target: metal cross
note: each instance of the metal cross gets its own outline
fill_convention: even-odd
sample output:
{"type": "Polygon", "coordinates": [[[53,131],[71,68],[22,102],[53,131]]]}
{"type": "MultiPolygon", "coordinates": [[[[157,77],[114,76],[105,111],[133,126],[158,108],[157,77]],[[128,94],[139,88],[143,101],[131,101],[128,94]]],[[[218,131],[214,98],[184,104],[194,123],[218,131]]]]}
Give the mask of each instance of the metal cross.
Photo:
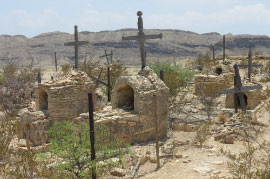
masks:
{"type": "Polygon", "coordinates": [[[102,58],[106,57],[107,63],[108,64],[112,64],[113,63],[112,56],[113,58],[113,54],[112,49],[110,54],[107,54],[106,48],[105,50],[104,48],[105,55],[98,57],[100,58],[102,58]],[[111,59],[108,58],[109,56],[110,58],[111,59]]]}
{"type": "Polygon", "coordinates": [[[75,70],[78,70],[78,50],[79,46],[89,44],[89,42],[87,41],[78,41],[78,27],[76,24],[74,27],[74,41],[72,42],[68,42],[63,44],[66,46],[74,46],[75,48],[75,70]]]}
{"type": "Polygon", "coordinates": [[[248,60],[248,64],[241,64],[237,66],[242,67],[247,67],[248,69],[248,73],[249,83],[251,80],[251,76],[253,66],[254,67],[264,66],[261,64],[252,64],[252,51],[250,47],[249,49],[248,60]]]}
{"type": "Polygon", "coordinates": [[[236,63],[233,67],[235,72],[234,81],[234,88],[229,89],[225,90],[219,92],[219,94],[235,94],[234,102],[235,108],[235,112],[239,111],[238,110],[238,100],[240,101],[240,105],[243,111],[246,111],[246,105],[244,97],[244,92],[245,92],[256,89],[261,89],[263,85],[259,84],[251,86],[242,86],[241,79],[239,71],[238,66],[236,63]]]}
{"type": "Polygon", "coordinates": [[[123,42],[124,41],[127,40],[135,40],[139,41],[140,46],[141,60],[142,65],[141,66],[141,70],[142,68],[143,70],[146,65],[145,51],[144,46],[144,42],[149,39],[153,39],[162,38],[162,34],[154,35],[145,35],[143,31],[143,20],[141,16],[142,16],[142,12],[140,11],[137,12],[138,20],[138,24],[137,22],[139,33],[138,31],[138,35],[136,36],[122,37],[123,42]]]}

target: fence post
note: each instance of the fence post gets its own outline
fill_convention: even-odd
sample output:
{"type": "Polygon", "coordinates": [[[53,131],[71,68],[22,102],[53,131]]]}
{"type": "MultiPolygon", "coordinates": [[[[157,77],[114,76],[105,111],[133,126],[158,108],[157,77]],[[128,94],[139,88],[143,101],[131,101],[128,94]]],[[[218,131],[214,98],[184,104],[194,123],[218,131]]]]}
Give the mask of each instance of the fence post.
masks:
{"type": "Polygon", "coordinates": [[[92,179],[96,179],[96,170],[95,157],[96,159],[95,154],[95,143],[94,126],[94,121],[93,110],[94,112],[93,108],[93,104],[92,93],[88,93],[88,97],[89,113],[89,118],[90,132],[90,136],[91,152],[91,161],[94,161],[94,164],[92,168],[92,179]]]}

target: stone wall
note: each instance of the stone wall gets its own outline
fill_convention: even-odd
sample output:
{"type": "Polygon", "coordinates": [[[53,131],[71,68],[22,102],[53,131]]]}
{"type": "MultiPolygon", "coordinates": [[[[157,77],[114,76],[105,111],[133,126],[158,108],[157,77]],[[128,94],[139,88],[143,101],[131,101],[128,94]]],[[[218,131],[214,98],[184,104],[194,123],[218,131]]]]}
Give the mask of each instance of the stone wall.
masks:
{"type": "Polygon", "coordinates": [[[29,138],[31,145],[35,145],[34,146],[43,144],[44,143],[48,142],[48,136],[46,132],[50,126],[51,126],[52,122],[51,118],[47,118],[45,114],[42,111],[30,112],[26,109],[25,110],[21,110],[20,114],[19,112],[20,121],[17,130],[17,135],[18,139],[25,139],[29,134],[29,138]]]}
{"type": "MultiPolygon", "coordinates": [[[[71,120],[78,116],[82,113],[88,112],[88,93],[95,94],[95,84],[89,79],[85,73],[81,72],[74,72],[67,76],[62,80],[53,81],[55,80],[44,83],[38,85],[35,89],[35,98],[37,110],[47,111],[49,116],[54,120],[71,120]]],[[[95,105],[95,95],[93,95],[94,101],[95,105]]]]}
{"type": "MultiPolygon", "coordinates": [[[[158,126],[158,131],[159,137],[163,138],[167,136],[169,108],[168,100],[169,94],[169,89],[159,78],[154,72],[147,67],[144,70],[140,71],[138,75],[134,76],[123,76],[116,83],[112,93],[112,106],[105,107],[102,111],[94,113],[98,119],[95,124],[98,125],[105,125],[114,136],[119,138],[122,143],[129,143],[131,144],[153,140],[155,136],[155,120],[157,118],[158,126]],[[155,119],[154,109],[154,96],[155,94],[157,114],[155,119]]],[[[75,120],[88,120],[88,114],[82,114],[75,120]]]]}
{"type": "MultiPolygon", "coordinates": [[[[262,100],[261,89],[255,89],[257,90],[252,90],[245,93],[247,100],[247,109],[254,109],[261,101],[262,100]]],[[[234,94],[227,94],[226,96],[226,100],[225,104],[226,108],[234,108],[234,94]]],[[[239,106],[240,108],[240,103],[239,106]]]]}
{"type": "Polygon", "coordinates": [[[218,93],[219,91],[227,89],[233,86],[233,79],[234,74],[230,72],[228,73],[223,73],[220,75],[219,76],[215,75],[196,75],[195,78],[195,94],[197,95],[201,95],[200,88],[200,84],[202,87],[203,91],[207,97],[214,97],[218,96],[218,93]]]}

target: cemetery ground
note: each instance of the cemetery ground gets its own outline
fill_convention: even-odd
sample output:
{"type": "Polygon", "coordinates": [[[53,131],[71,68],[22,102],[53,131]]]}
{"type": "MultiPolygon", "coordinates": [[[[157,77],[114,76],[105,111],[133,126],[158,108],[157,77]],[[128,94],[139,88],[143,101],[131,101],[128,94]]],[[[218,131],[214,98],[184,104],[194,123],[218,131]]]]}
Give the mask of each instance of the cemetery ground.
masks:
{"type": "MultiPolygon", "coordinates": [[[[240,176],[245,176],[243,172],[247,172],[250,166],[253,170],[254,165],[263,168],[262,162],[268,163],[269,154],[258,144],[263,144],[264,140],[270,142],[270,83],[265,76],[264,71],[257,71],[252,76],[252,80],[263,85],[262,89],[264,98],[261,98],[260,103],[256,105],[254,109],[248,109],[246,114],[240,110],[236,114],[233,108],[226,107],[226,95],[219,95],[208,98],[211,102],[207,103],[202,95],[195,94],[196,88],[195,80],[190,81],[186,87],[180,89],[177,93],[176,97],[170,102],[169,115],[169,121],[167,137],[159,140],[160,150],[160,168],[156,170],[156,146],[153,140],[132,145],[129,148],[130,152],[123,157],[125,161],[123,165],[118,166],[103,174],[102,178],[130,178],[130,171],[137,163],[140,159],[140,166],[134,178],[233,178],[232,170],[239,173],[240,176]],[[255,153],[250,155],[250,164],[248,157],[239,159],[235,161],[231,160],[227,151],[237,155],[248,150],[247,141],[259,148],[255,153]],[[236,171],[239,168],[230,166],[236,162],[239,167],[241,164],[245,167],[244,171],[236,171]],[[255,159],[260,160],[260,165],[256,165],[255,159]],[[207,123],[209,116],[212,123],[207,123]],[[257,116],[254,117],[255,111],[257,116]],[[248,137],[245,133],[248,132],[248,137]]],[[[42,77],[44,81],[50,80],[52,75],[57,82],[60,72],[55,72],[53,68],[48,68],[44,70],[42,77]]],[[[190,59],[177,62],[187,68],[192,70],[195,61],[190,59]]],[[[208,69],[204,68],[202,72],[196,71],[198,75],[202,74],[208,77],[220,64],[208,69]]],[[[232,63],[243,63],[247,59],[240,57],[236,57],[232,60],[227,60],[232,63]]],[[[139,71],[140,67],[129,67],[128,70],[129,75],[134,75],[139,71]]],[[[244,78],[244,82],[248,81],[246,69],[240,69],[240,73],[244,78]]],[[[50,160],[50,152],[44,150],[42,154],[50,160]]],[[[110,107],[105,103],[103,107],[110,112],[110,107]]],[[[12,141],[15,147],[17,145],[17,138],[12,141]]],[[[19,147],[26,149],[27,145],[23,144],[19,147]]],[[[113,160],[119,160],[116,156],[113,160]]],[[[106,98],[105,93],[102,98],[106,98]]],[[[265,168],[269,171],[269,167],[265,168]]],[[[255,61],[260,63],[260,60],[255,61]]]]}

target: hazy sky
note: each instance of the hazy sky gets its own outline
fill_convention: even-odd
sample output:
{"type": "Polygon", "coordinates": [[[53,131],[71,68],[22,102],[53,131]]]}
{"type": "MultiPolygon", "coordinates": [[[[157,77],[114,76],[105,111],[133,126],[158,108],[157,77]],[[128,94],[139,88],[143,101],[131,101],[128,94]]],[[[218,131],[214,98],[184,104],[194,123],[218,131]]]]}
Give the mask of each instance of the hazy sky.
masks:
{"type": "Polygon", "coordinates": [[[1,4],[0,9],[0,34],[4,34],[15,35],[20,34],[32,37],[45,32],[61,31],[66,32],[73,33],[73,28],[76,23],[79,27],[79,31],[93,31],[114,30],[124,28],[137,28],[137,18],[136,13],[139,9],[143,12],[144,28],[177,29],[198,32],[196,33],[217,32],[224,34],[230,33],[237,34],[259,34],[270,35],[270,0],[0,0],[1,4]]]}

